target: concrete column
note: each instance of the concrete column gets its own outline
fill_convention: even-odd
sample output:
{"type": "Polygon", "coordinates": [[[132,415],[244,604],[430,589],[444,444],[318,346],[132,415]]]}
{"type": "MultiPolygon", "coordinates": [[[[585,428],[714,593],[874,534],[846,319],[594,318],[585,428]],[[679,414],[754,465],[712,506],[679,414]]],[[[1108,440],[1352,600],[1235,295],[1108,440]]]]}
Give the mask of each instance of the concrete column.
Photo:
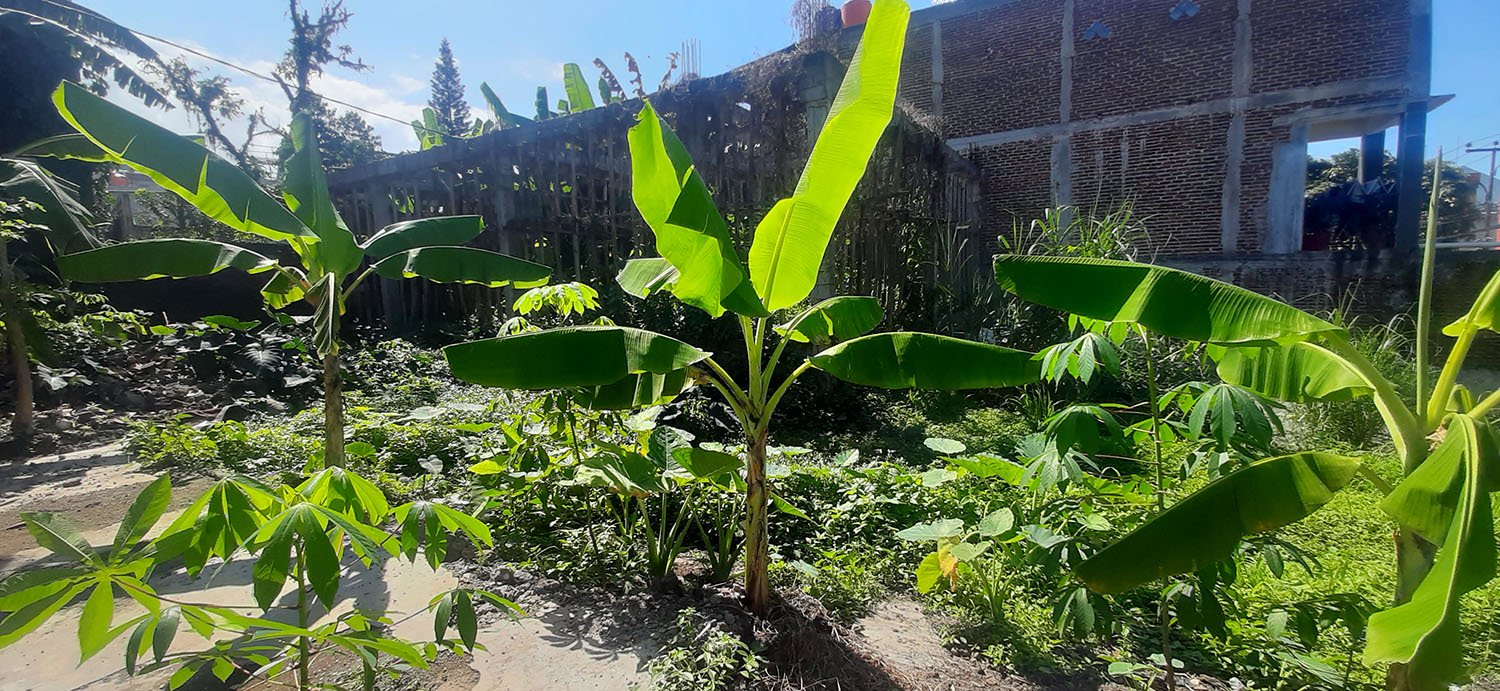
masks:
{"type": "MultiPolygon", "coordinates": [[[[1076,52],[1074,37],[1075,31],[1075,0],[1064,0],[1062,4],[1062,34],[1060,46],[1060,71],[1059,122],[1065,126],[1071,122],[1071,110],[1073,79],[1073,63],[1076,52]]],[[[1073,166],[1070,134],[1065,131],[1053,138],[1051,157],[1051,195],[1053,205],[1064,206],[1073,204],[1072,183],[1073,166]]]]}
{"type": "MultiPolygon", "coordinates": [[[[1231,120],[1226,136],[1225,148],[1226,156],[1225,173],[1221,196],[1221,253],[1231,255],[1238,253],[1240,236],[1247,121],[1246,111],[1253,77],[1253,54],[1251,12],[1251,0],[1237,0],[1237,15],[1234,27],[1234,48],[1232,70],[1232,83],[1231,120]]],[[[1281,251],[1295,251],[1300,248],[1300,240],[1291,244],[1284,238],[1275,238],[1275,227],[1268,227],[1268,234],[1263,243],[1266,248],[1288,246],[1292,247],[1281,251]]],[[[1272,197],[1277,192],[1273,181],[1272,197]]]]}
{"type": "MultiPolygon", "coordinates": [[[[942,22],[934,21],[931,26],[932,41],[930,63],[931,61],[931,78],[932,82],[931,101],[932,112],[935,118],[941,123],[943,114],[943,86],[944,78],[942,32],[942,22]]],[[[940,130],[946,129],[939,124],[940,130]]]]}
{"type": "Polygon", "coordinates": [[[1397,150],[1399,189],[1395,246],[1398,251],[1414,251],[1418,248],[1421,234],[1420,221],[1425,201],[1420,191],[1424,174],[1425,138],[1431,83],[1432,51],[1432,0],[1411,0],[1410,58],[1407,68],[1408,89],[1411,99],[1401,120],[1400,139],[1397,150]]]}
{"type": "Polygon", "coordinates": [[[1400,141],[1397,154],[1399,182],[1395,247],[1398,251],[1415,250],[1419,245],[1421,230],[1420,225],[1424,202],[1422,186],[1425,175],[1425,140],[1428,103],[1424,100],[1408,105],[1402,119],[1400,129],[1400,141]]]}
{"type": "Polygon", "coordinates": [[[1305,124],[1293,128],[1289,141],[1278,144],[1273,151],[1270,195],[1268,201],[1268,233],[1262,247],[1265,254],[1288,254],[1301,251],[1304,220],[1304,197],[1306,186],[1307,158],[1307,133],[1305,124]]]}
{"type": "Polygon", "coordinates": [[[1385,153],[1386,132],[1383,130],[1362,136],[1360,151],[1360,168],[1359,181],[1363,183],[1378,180],[1383,173],[1385,153]]]}

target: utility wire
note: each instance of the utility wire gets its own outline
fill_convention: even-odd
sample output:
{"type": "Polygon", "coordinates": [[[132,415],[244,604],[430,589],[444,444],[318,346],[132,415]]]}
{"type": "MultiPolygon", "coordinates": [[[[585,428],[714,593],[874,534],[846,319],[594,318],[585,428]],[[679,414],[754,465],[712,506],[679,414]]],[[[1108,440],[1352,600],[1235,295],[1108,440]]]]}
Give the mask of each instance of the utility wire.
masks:
{"type": "MultiPolygon", "coordinates": [[[[80,11],[103,21],[109,22],[138,37],[167,45],[242,73],[251,77],[282,86],[286,85],[284,80],[255,71],[195,48],[183,45],[172,40],[125,26],[80,5],[68,6],[49,0],[41,1],[67,11],[80,11]]],[[[414,121],[410,121],[376,111],[351,103],[316,93],[309,88],[308,92],[321,99],[376,117],[388,120],[432,134],[449,137],[454,135],[451,133],[430,129],[414,121]]],[[[36,16],[17,10],[11,10],[30,16],[36,16]]],[[[47,18],[37,17],[45,21],[47,18]]]]}

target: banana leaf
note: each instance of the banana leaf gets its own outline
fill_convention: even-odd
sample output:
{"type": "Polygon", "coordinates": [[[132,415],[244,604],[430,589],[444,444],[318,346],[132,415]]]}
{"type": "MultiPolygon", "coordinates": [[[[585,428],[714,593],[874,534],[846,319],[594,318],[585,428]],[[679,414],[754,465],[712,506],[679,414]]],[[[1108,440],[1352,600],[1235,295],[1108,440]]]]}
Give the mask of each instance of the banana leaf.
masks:
{"type": "Polygon", "coordinates": [[[363,252],[370,259],[377,262],[398,253],[422,247],[463,245],[481,234],[484,228],[482,217],[470,215],[430,218],[399,222],[385,227],[364,243],[363,252]]]}
{"type": "Polygon", "coordinates": [[[376,263],[374,267],[377,274],[391,279],[421,277],[433,282],[475,284],[493,288],[510,285],[521,288],[531,288],[545,284],[551,274],[551,268],[502,254],[476,248],[440,246],[436,247],[422,247],[398,253],[376,263]]]}
{"type": "Polygon", "coordinates": [[[109,154],[96,145],[83,134],[70,133],[45,138],[32,142],[13,152],[13,156],[56,158],[60,160],[76,160],[93,163],[103,163],[112,162],[109,154]]]}
{"type": "Polygon", "coordinates": [[[677,280],[679,273],[665,258],[641,258],[628,260],[625,266],[617,276],[617,282],[627,294],[644,299],[654,292],[664,289],[670,290],[677,280]]]}
{"type": "Polygon", "coordinates": [[[634,203],[656,237],[657,250],[680,274],[672,286],[673,294],[685,303],[699,308],[716,318],[727,309],[744,316],[766,316],[766,311],[747,278],[747,273],[734,248],[725,223],[685,148],[672,131],[664,125],[650,104],[646,103],[639,115],[638,122],[629,132],[634,203]]]}
{"type": "Polygon", "coordinates": [[[1482,430],[1488,425],[1462,414],[1450,418],[1448,433],[1440,447],[1383,502],[1381,507],[1402,523],[1440,546],[1431,570],[1414,591],[1408,602],[1370,616],[1364,660],[1372,665],[1384,662],[1408,664],[1406,674],[1418,691],[1446,689],[1464,673],[1460,618],[1461,596],[1490,582],[1496,575],[1496,547],[1492,506],[1484,471],[1493,458],[1492,436],[1482,430]]]}
{"type": "Polygon", "coordinates": [[[1284,346],[1228,348],[1212,353],[1218,362],[1217,371],[1225,382],[1242,386],[1269,398],[1298,403],[1321,401],[1346,401],[1370,395],[1374,390],[1346,361],[1330,351],[1313,343],[1302,342],[1284,346]]]}
{"type": "Polygon", "coordinates": [[[570,104],[572,113],[595,108],[595,104],[589,86],[582,73],[580,66],[575,63],[566,63],[563,68],[564,74],[564,84],[567,98],[570,104]]]}
{"type": "Polygon", "coordinates": [[[44,227],[42,234],[54,255],[97,247],[99,243],[88,229],[93,219],[91,212],[78,201],[76,187],[71,183],[54,175],[34,161],[22,159],[0,158],[0,189],[10,198],[24,198],[40,207],[39,213],[22,212],[28,220],[44,227]]]}
{"type": "Polygon", "coordinates": [[[648,372],[629,375],[613,384],[577,390],[574,395],[575,403],[592,410],[627,410],[669,403],[687,387],[687,370],[680,369],[662,374],[648,372]]]}
{"type": "Polygon", "coordinates": [[[833,231],[893,115],[896,92],[910,11],[906,3],[889,0],[875,4],[849,67],[793,196],[778,202],[756,228],[749,259],[754,288],[770,312],[786,308],[805,300],[811,293],[833,231]]]}
{"type": "Polygon", "coordinates": [[[843,296],[828,299],[809,309],[792,322],[776,327],[777,332],[794,341],[803,342],[815,341],[822,343],[835,339],[845,340],[862,336],[877,326],[883,318],[883,311],[878,301],[871,297],[843,296]]]}
{"type": "Polygon", "coordinates": [[[1155,517],[1077,566],[1075,572],[1091,590],[1106,594],[1122,592],[1165,577],[1191,572],[1229,557],[1244,537],[1292,524],[1318,510],[1351,480],[1360,463],[1357,459],[1323,453],[1307,452],[1256,461],[1210,484],[1155,517]]]}
{"type": "Polygon", "coordinates": [[[1003,255],[995,257],[995,275],[1001,288],[1028,301],[1081,316],[1105,321],[1136,323],[1152,331],[1174,338],[1224,345],[1277,345],[1307,340],[1319,334],[1341,331],[1337,326],[1278,301],[1220,281],[1169,268],[1131,262],[1085,258],[1003,255]]]}
{"type": "Polygon", "coordinates": [[[288,207],[304,225],[315,233],[318,241],[298,250],[303,252],[308,266],[324,272],[344,276],[359,268],[363,259],[361,248],[333,205],[317,144],[316,126],[309,115],[302,113],[295,116],[290,130],[295,153],[286,161],[283,195],[288,207]]]}
{"type": "Polygon", "coordinates": [[[822,352],[810,359],[812,366],[842,380],[861,385],[892,389],[959,390],[1008,387],[1039,381],[1041,368],[1031,353],[932,334],[898,332],[871,335],[847,341],[822,352]]]}
{"type": "Polygon", "coordinates": [[[606,386],[618,383],[629,375],[648,373],[666,375],[682,370],[708,357],[707,353],[670,337],[639,329],[603,326],[583,326],[562,328],[457,344],[444,349],[444,354],[455,377],[471,383],[502,388],[537,390],[606,386]]]}
{"type": "Polygon", "coordinates": [[[86,283],[101,283],[168,278],[184,278],[210,275],[232,267],[253,274],[273,270],[277,265],[274,260],[247,249],[214,241],[187,239],[154,239],[116,244],[72,254],[61,255],[57,258],[60,271],[69,280],[86,283]]]}
{"type": "Polygon", "coordinates": [[[77,84],[65,81],[55,92],[53,98],[59,113],[74,127],[108,155],[110,160],[130,167],[146,175],[166,189],[180,196],[211,218],[238,230],[277,240],[297,238],[316,239],[316,235],[237,167],[189,139],[179,136],[93,94],[77,84]]]}

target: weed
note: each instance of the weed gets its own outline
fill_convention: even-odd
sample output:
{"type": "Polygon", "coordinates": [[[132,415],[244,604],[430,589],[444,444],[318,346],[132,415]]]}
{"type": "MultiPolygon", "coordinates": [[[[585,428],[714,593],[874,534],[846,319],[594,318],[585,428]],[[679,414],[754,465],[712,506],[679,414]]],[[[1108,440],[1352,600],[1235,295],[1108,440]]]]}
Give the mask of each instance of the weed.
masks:
{"type": "Polygon", "coordinates": [[[754,651],[741,639],[703,620],[693,608],[686,608],[679,613],[674,637],[658,656],[649,662],[647,668],[653,680],[654,691],[721,691],[740,687],[752,679],[762,663],[754,651]]]}

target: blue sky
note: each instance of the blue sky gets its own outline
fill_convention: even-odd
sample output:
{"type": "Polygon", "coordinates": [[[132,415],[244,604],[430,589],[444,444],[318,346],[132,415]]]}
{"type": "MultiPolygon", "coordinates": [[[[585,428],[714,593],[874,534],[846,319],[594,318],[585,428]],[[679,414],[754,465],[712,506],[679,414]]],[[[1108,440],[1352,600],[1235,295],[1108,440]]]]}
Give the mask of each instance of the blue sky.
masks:
{"type": "MultiPolygon", "coordinates": [[[[409,121],[418,114],[428,95],[428,82],[440,39],[451,40],[476,113],[483,107],[477,86],[487,80],[514,112],[530,115],[536,86],[547,85],[554,101],[561,96],[561,63],[579,62],[591,76],[590,61],[599,56],[619,73],[624,71],[622,52],[629,51],[640,60],[649,85],[666,68],[665,56],[691,37],[700,41],[703,74],[715,74],[787,45],[794,37],[786,17],[792,0],[586,0],[582,2],[477,2],[458,0],[345,0],[355,16],[343,37],[373,69],[362,74],[336,69],[314,87],[322,93],[409,121]]],[[[1431,116],[1428,148],[1442,146],[1462,163],[1488,166],[1488,157],[1460,153],[1466,142],[1500,140],[1500,43],[1494,36],[1500,25],[1500,0],[1435,0],[1434,92],[1458,97],[1431,116]]],[[[285,3],[278,0],[89,0],[89,6],[133,28],[190,45],[259,71],[268,71],[284,50],[287,30],[285,3]]],[[[263,106],[277,119],[284,104],[276,86],[229,73],[250,104],[263,106]]],[[[390,151],[416,147],[409,128],[399,123],[367,116],[390,151]]],[[[186,131],[180,112],[154,115],[157,120],[186,131]]],[[[1314,144],[1311,152],[1320,156],[1346,147],[1348,142],[1314,144]]],[[[910,0],[915,8],[931,4],[931,0],[910,0]]]]}

